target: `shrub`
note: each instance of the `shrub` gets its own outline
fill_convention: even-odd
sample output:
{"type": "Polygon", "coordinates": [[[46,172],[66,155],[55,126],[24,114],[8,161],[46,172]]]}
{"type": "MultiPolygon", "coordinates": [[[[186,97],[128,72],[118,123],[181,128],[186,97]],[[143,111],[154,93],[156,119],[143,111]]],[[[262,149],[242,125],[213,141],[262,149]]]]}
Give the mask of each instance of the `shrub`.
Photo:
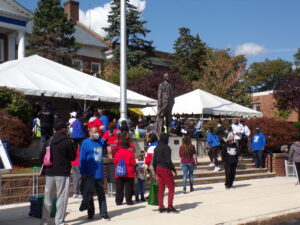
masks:
{"type": "Polygon", "coordinates": [[[7,112],[0,110],[0,139],[5,139],[9,141],[12,147],[28,147],[31,143],[31,137],[29,132],[24,124],[20,119],[10,116],[7,112]]]}
{"type": "Polygon", "coordinates": [[[0,91],[0,109],[7,111],[9,114],[20,119],[21,120],[26,124],[27,124],[31,121],[32,117],[32,107],[29,103],[25,98],[24,94],[20,92],[7,88],[1,86],[0,91]]]}
{"type": "Polygon", "coordinates": [[[297,129],[292,125],[286,122],[274,120],[275,119],[265,118],[254,118],[256,119],[252,119],[245,121],[251,131],[251,137],[253,136],[256,127],[259,127],[261,130],[265,135],[267,142],[267,148],[268,148],[273,152],[280,152],[280,146],[284,144],[291,144],[293,139],[297,134],[297,129]]]}

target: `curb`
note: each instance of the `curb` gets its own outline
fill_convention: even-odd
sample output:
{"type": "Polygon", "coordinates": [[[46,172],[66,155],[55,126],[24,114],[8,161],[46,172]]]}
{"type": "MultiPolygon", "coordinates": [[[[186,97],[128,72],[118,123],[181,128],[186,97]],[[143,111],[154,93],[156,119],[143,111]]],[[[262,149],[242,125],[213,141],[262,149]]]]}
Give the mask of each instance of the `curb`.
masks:
{"type": "Polygon", "coordinates": [[[291,208],[293,209],[289,209],[281,211],[265,214],[259,216],[246,218],[233,221],[220,223],[216,224],[217,225],[274,225],[278,224],[297,219],[300,219],[300,208],[291,208]]]}

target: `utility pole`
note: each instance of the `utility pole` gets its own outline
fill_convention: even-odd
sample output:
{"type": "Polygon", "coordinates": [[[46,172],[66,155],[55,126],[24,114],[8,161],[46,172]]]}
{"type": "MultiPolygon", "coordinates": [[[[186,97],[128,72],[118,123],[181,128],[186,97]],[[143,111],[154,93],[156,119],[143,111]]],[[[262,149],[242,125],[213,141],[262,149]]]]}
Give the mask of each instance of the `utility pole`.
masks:
{"type": "Polygon", "coordinates": [[[127,52],[126,27],[126,0],[120,0],[121,4],[120,5],[120,21],[121,19],[120,28],[121,35],[120,52],[120,119],[119,121],[127,120],[127,52]]]}

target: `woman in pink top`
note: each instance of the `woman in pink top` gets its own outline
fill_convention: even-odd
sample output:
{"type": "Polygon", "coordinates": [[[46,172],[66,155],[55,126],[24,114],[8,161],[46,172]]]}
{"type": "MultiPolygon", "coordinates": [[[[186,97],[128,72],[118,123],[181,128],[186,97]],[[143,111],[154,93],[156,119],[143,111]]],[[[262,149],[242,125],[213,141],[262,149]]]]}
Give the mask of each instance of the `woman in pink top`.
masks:
{"type": "Polygon", "coordinates": [[[182,140],[182,144],[180,147],[179,151],[179,155],[181,159],[181,163],[183,168],[183,193],[186,194],[186,189],[187,177],[189,173],[190,186],[190,190],[191,192],[194,191],[193,184],[193,173],[197,163],[196,151],[194,145],[192,145],[191,140],[192,139],[188,136],[184,136],[182,140]]]}

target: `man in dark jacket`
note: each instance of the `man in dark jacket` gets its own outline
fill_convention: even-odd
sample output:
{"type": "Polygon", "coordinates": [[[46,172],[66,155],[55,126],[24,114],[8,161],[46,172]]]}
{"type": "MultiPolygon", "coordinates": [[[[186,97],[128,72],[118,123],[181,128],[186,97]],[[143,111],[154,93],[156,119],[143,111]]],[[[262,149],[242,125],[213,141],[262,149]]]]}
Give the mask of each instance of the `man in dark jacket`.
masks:
{"type": "Polygon", "coordinates": [[[168,145],[168,141],[169,137],[168,134],[162,133],[160,135],[159,142],[158,146],[154,149],[153,164],[154,170],[157,176],[158,180],[158,184],[159,188],[158,192],[159,212],[161,213],[167,211],[168,213],[172,212],[174,213],[178,213],[178,211],[173,207],[174,191],[175,190],[174,181],[175,176],[177,176],[176,170],[172,162],[171,157],[171,149],[168,145]],[[166,210],[163,204],[164,193],[165,189],[165,185],[169,186],[168,187],[168,207],[166,210]]]}
{"type": "Polygon", "coordinates": [[[227,142],[223,147],[222,155],[223,155],[225,173],[225,188],[228,189],[232,188],[235,177],[238,160],[238,147],[236,143],[234,141],[234,137],[232,136],[230,136],[227,142]]]}
{"type": "MultiPolygon", "coordinates": [[[[61,225],[65,224],[64,221],[66,214],[66,210],[68,201],[70,170],[71,172],[71,161],[75,160],[76,156],[76,151],[74,147],[73,142],[67,136],[67,128],[66,123],[60,122],[54,125],[55,134],[47,141],[46,146],[50,146],[51,158],[53,165],[46,168],[46,174],[45,195],[43,213],[41,224],[44,225],[49,224],[53,193],[56,189],[57,200],[56,207],[57,205],[57,210],[55,218],[55,225],[61,225]]],[[[41,158],[42,160],[47,150],[44,148],[41,153],[41,158]]]]}
{"type": "Polygon", "coordinates": [[[54,115],[47,106],[48,105],[44,105],[42,109],[38,114],[38,118],[40,119],[41,129],[42,141],[44,145],[45,141],[49,139],[52,135],[53,131],[54,115]]]}

